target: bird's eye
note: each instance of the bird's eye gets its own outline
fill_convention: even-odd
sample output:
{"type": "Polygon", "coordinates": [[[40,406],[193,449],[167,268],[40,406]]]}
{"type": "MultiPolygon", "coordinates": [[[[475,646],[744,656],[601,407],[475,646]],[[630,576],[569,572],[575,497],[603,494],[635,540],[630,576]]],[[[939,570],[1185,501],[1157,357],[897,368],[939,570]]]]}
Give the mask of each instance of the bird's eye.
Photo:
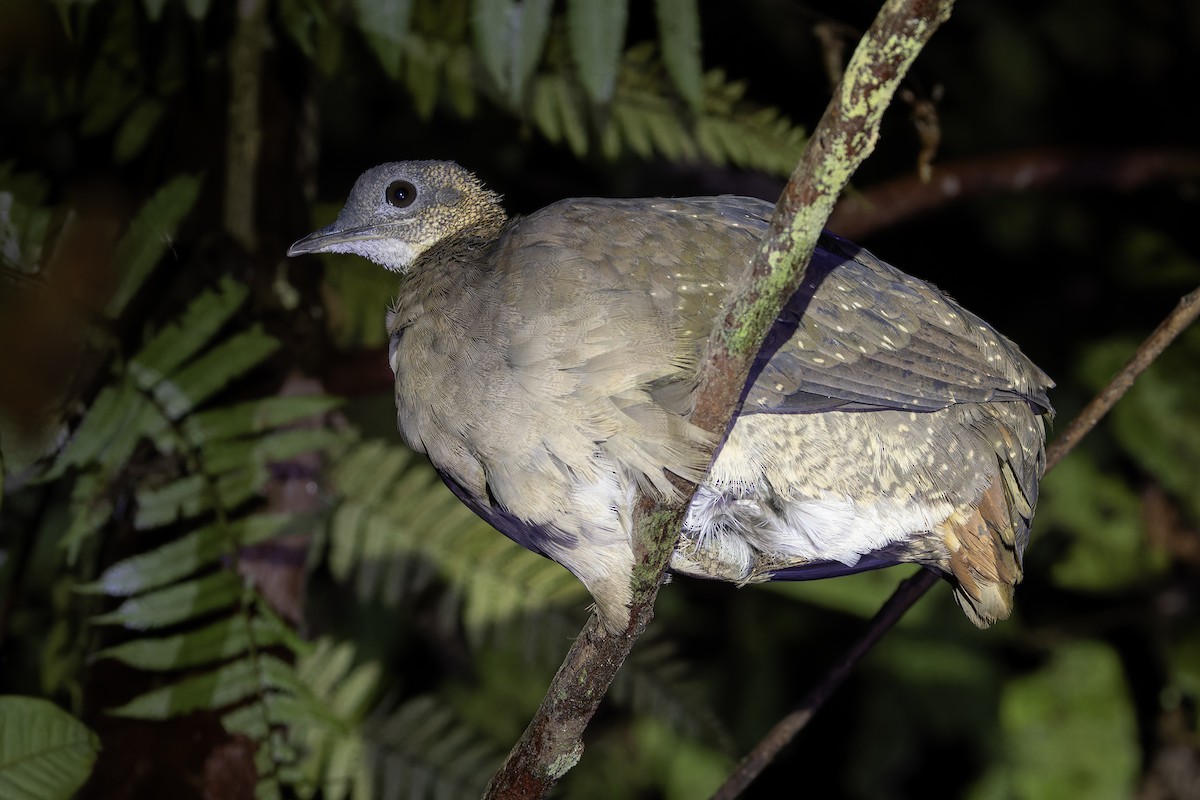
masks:
{"type": "Polygon", "coordinates": [[[412,183],[402,180],[392,182],[387,188],[385,195],[388,203],[398,208],[403,208],[409,206],[415,201],[417,194],[416,188],[412,183]]]}

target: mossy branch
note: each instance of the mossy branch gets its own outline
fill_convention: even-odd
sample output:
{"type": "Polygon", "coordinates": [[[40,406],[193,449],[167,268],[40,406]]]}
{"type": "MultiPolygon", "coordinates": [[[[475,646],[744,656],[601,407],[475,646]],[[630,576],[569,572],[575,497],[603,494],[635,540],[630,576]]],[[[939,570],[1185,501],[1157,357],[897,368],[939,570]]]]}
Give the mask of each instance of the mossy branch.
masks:
{"type": "MultiPolygon", "coordinates": [[[[911,64],[937,27],[948,17],[954,0],[888,0],[859,44],[830,103],[779,201],[771,226],[744,282],[731,300],[713,333],[702,365],[697,407],[692,421],[714,433],[723,432],[734,415],[755,355],[778,313],[800,283],[825,221],[852,174],[875,147],[882,115],[911,64]]],[[[634,541],[636,562],[632,578],[633,596],[629,626],[622,636],[606,635],[593,615],[566,657],[535,716],[490,785],[487,798],[541,798],[577,763],[583,752],[582,735],[620,665],[652,617],[655,598],[677,537],[686,502],[658,503],[640,499],[634,541]]],[[[696,487],[686,487],[687,499],[696,487]]]]}

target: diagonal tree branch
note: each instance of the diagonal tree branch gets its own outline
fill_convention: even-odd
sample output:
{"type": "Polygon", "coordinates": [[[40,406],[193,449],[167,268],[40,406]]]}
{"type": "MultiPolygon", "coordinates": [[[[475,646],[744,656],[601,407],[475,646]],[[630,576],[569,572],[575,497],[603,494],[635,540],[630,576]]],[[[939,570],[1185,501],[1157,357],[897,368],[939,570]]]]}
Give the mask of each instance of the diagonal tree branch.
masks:
{"type": "MultiPolygon", "coordinates": [[[[747,755],[737,769],[713,796],[713,800],[731,800],[741,794],[791,740],[800,733],[861,660],[883,636],[939,579],[933,571],[922,570],[901,584],[875,615],[864,632],[832,666],[796,709],[779,721],[747,755]]],[[[1174,310],[1143,343],[1134,355],[1109,383],[1075,418],[1047,449],[1047,472],[1062,460],[1096,425],[1131,387],[1137,378],[1162,352],[1168,345],[1200,316],[1200,287],[1182,298],[1174,310]]]]}
{"type": "MultiPolygon", "coordinates": [[[[745,280],[731,299],[710,340],[701,368],[694,423],[714,433],[724,432],[735,414],[752,362],[778,313],[800,284],[823,226],[851,175],[874,149],[882,117],[913,60],[940,24],[948,18],[954,0],[886,0],[873,24],[859,44],[777,207],[767,234],[745,280]]],[[[686,502],[655,504],[643,497],[639,502],[634,545],[633,599],[629,626],[623,636],[605,636],[595,615],[586,625],[553,680],[538,711],[487,789],[487,798],[532,798],[544,796],[582,756],[582,736],[615,674],[652,617],[654,601],[680,529],[686,502]]],[[[688,500],[696,487],[681,485],[688,500]]]]}
{"type": "Polygon", "coordinates": [[[867,188],[843,198],[829,220],[828,227],[844,237],[855,239],[965,198],[1014,191],[1099,187],[1122,191],[1130,191],[1155,182],[1193,180],[1200,176],[1200,149],[1167,149],[1115,151],[1062,147],[1037,147],[1024,150],[987,155],[933,164],[930,180],[923,180],[917,171],[867,188]]]}

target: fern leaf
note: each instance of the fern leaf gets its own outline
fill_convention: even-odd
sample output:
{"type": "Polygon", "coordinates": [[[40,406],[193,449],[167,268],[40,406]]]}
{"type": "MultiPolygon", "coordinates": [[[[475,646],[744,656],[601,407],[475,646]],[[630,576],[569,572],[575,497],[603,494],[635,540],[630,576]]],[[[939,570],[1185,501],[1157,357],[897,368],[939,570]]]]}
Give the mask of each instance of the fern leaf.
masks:
{"type": "Polygon", "coordinates": [[[247,299],[250,289],[226,276],[221,278],[216,287],[202,292],[192,300],[177,321],[165,326],[155,334],[129,362],[129,371],[140,388],[149,390],[209,344],[221,328],[247,299]]]}
{"type": "Polygon", "coordinates": [[[243,589],[241,580],[233,573],[222,570],[186,582],[173,585],[128,599],[113,611],[93,617],[95,624],[117,624],[136,630],[148,630],[164,627],[200,617],[210,612],[232,606],[241,596],[243,589]]]}
{"type": "Polygon", "coordinates": [[[110,709],[108,713],[118,716],[146,719],[165,719],[201,709],[222,708],[270,690],[285,690],[293,693],[300,690],[291,667],[273,656],[261,653],[257,658],[246,657],[201,674],[146,693],[117,708],[110,709]]]}
{"type": "Polygon", "coordinates": [[[283,644],[295,646],[294,634],[277,618],[265,616],[255,616],[247,619],[239,615],[223,618],[195,631],[166,637],[134,639],[96,652],[95,658],[116,660],[139,669],[157,671],[181,669],[223,661],[246,653],[256,648],[265,648],[283,644]]]}
{"type": "Polygon", "coordinates": [[[124,118],[115,137],[113,147],[113,159],[116,164],[125,164],[141,153],[166,112],[166,104],[156,96],[148,96],[140,100],[124,118]]]}
{"type": "Polygon", "coordinates": [[[354,0],[358,25],[387,75],[394,79],[399,77],[413,6],[412,0],[354,0]]]}
{"type": "Polygon", "coordinates": [[[199,358],[155,386],[154,393],[170,419],[178,419],[206,400],[233,380],[261,363],[280,347],[278,340],[264,332],[260,326],[255,325],[212,348],[199,358]]]}
{"type": "Polygon", "coordinates": [[[443,42],[415,37],[410,40],[405,56],[404,81],[413,101],[414,108],[419,118],[426,121],[430,119],[436,106],[440,85],[440,76],[447,57],[447,48],[443,42]]]}
{"type": "Polygon", "coordinates": [[[107,473],[111,474],[128,459],[142,435],[143,430],[156,431],[162,428],[166,421],[129,382],[120,382],[103,389],[51,469],[44,476],[45,481],[59,478],[71,467],[98,464],[107,473]]]}
{"type": "Polygon", "coordinates": [[[225,511],[233,511],[259,493],[269,477],[262,465],[248,465],[214,476],[202,474],[191,474],[160,487],[146,487],[138,490],[136,494],[138,508],[134,520],[134,526],[139,529],[149,529],[192,518],[219,508],[225,511]]]}
{"type": "Polygon", "coordinates": [[[365,729],[366,753],[380,789],[386,787],[385,796],[467,797],[480,796],[501,756],[500,751],[432,697],[422,696],[409,701],[387,717],[381,718],[365,729]]]}
{"type": "Polygon", "coordinates": [[[115,259],[123,268],[120,282],[109,299],[105,312],[109,318],[116,319],[141,286],[168,247],[177,228],[198,198],[201,182],[199,176],[178,176],[160,189],[140,210],[118,245],[115,259]]]}
{"type": "Polygon", "coordinates": [[[344,402],[342,398],[324,395],[302,395],[298,396],[273,396],[192,414],[182,421],[181,428],[189,440],[197,443],[238,438],[257,434],[307,418],[323,414],[341,406],[344,402]]]}
{"type": "Polygon", "coordinates": [[[470,49],[460,45],[451,46],[447,56],[444,71],[447,90],[451,107],[459,116],[468,119],[474,116],[476,105],[476,96],[472,74],[473,62],[470,49]]]}
{"type": "Polygon", "coordinates": [[[511,0],[475,0],[472,5],[472,28],[475,44],[487,73],[513,108],[519,107],[524,96],[525,88],[541,57],[548,33],[553,0],[524,0],[518,3],[511,0]]]}
{"type": "Polygon", "coordinates": [[[130,596],[165,586],[212,565],[224,554],[228,554],[233,546],[251,546],[278,535],[294,518],[289,515],[264,513],[254,515],[227,523],[216,523],[202,527],[152,550],[123,560],[108,567],[96,581],[78,586],[76,590],[82,593],[101,593],[113,596],[130,596]]]}
{"type": "Polygon", "coordinates": [[[323,428],[299,428],[265,433],[257,437],[232,440],[226,439],[209,442],[201,448],[204,468],[210,475],[232,471],[240,467],[286,461],[304,453],[319,451],[331,448],[344,438],[339,432],[323,428]]]}
{"type": "Polygon", "coordinates": [[[626,663],[612,685],[611,698],[636,712],[662,722],[682,735],[700,740],[726,752],[733,752],[731,738],[714,713],[712,699],[704,695],[699,681],[692,677],[689,665],[679,658],[670,643],[657,641],[638,648],[626,663]]]}
{"type": "Polygon", "coordinates": [[[383,586],[392,589],[406,562],[427,560],[447,579],[458,596],[467,632],[474,637],[502,620],[527,614],[550,605],[583,601],[586,593],[568,571],[512,543],[470,512],[442,484],[426,461],[417,461],[408,450],[369,439],[348,450],[333,466],[332,483],[345,497],[331,518],[330,529],[330,562],[332,574],[344,581],[356,572],[359,595],[365,599],[376,596],[383,586]]]}
{"type": "Polygon", "coordinates": [[[680,93],[692,108],[698,110],[702,104],[702,70],[700,54],[700,24],[697,0],[656,0],[655,8],[659,26],[659,38],[666,67],[680,93]]]}
{"type": "Polygon", "coordinates": [[[570,0],[567,4],[567,30],[573,58],[579,70],[580,81],[594,104],[605,105],[612,99],[624,41],[628,14],[628,0],[612,0],[600,3],[589,0],[570,0]]]}

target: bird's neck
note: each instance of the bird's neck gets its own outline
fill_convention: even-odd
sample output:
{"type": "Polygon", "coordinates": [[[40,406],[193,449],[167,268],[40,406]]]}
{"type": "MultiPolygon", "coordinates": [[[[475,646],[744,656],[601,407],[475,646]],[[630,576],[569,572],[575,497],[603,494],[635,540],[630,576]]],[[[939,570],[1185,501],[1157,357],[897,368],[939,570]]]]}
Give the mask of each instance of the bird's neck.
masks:
{"type": "Polygon", "coordinates": [[[487,281],[491,271],[488,257],[504,229],[506,220],[500,219],[462,230],[441,241],[419,256],[402,277],[392,324],[393,328],[406,326],[422,316],[435,315],[450,318],[459,316],[461,303],[479,295],[481,284],[487,281]]]}

